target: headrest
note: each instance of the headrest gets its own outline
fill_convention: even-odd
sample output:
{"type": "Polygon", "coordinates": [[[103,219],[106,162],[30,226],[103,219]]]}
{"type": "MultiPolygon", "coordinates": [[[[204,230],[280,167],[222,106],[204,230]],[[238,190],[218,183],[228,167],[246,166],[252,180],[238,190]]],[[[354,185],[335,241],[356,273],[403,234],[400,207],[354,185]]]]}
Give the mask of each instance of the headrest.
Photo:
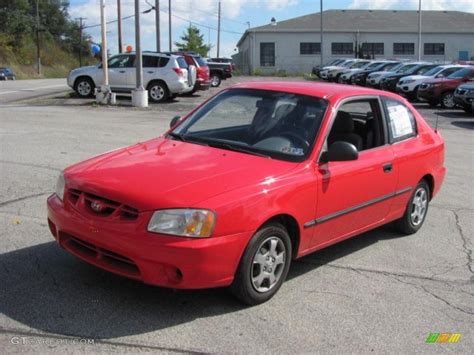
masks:
{"type": "Polygon", "coordinates": [[[339,111],[335,119],[333,126],[333,130],[334,130],[338,133],[352,133],[354,129],[354,124],[351,115],[347,112],[343,111],[339,111]]]}

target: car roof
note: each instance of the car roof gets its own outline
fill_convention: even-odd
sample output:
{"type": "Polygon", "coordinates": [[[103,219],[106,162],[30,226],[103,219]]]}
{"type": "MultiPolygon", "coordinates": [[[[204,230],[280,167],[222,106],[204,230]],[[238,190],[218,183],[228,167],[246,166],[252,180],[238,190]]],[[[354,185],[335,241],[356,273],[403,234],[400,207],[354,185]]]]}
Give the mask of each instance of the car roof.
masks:
{"type": "Polygon", "coordinates": [[[230,88],[236,88],[266,90],[305,95],[334,100],[352,96],[375,95],[380,96],[399,97],[397,95],[387,92],[369,88],[349,85],[344,85],[333,83],[329,83],[305,81],[255,81],[251,82],[240,83],[230,88]]]}

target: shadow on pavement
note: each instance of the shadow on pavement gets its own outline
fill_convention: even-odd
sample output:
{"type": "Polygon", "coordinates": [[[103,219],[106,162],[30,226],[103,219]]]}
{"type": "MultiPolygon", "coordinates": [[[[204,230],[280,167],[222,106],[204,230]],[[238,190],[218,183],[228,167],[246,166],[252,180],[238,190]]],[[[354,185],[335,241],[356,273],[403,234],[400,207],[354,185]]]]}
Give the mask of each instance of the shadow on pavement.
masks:
{"type": "MultiPolygon", "coordinates": [[[[215,289],[192,291],[179,291],[146,285],[110,274],[80,261],[68,254],[53,242],[50,242],[10,252],[0,255],[0,276],[2,281],[0,311],[8,317],[29,327],[52,333],[101,339],[113,338],[150,332],[180,324],[190,322],[196,319],[235,312],[247,308],[230,296],[226,289],[215,289]]],[[[303,258],[293,263],[288,278],[294,278],[316,269],[321,266],[382,240],[400,236],[383,227],[303,258]]]]}
{"type": "Polygon", "coordinates": [[[471,129],[471,130],[474,129],[474,121],[452,121],[451,124],[455,126],[460,128],[471,129]]]}

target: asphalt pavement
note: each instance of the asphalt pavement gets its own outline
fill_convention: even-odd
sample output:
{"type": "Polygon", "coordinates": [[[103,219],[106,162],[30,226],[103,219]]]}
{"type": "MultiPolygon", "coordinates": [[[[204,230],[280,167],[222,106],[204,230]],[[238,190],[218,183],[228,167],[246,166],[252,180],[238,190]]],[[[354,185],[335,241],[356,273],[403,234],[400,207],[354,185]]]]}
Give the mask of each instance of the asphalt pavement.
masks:
{"type": "Polygon", "coordinates": [[[69,88],[66,83],[66,79],[41,79],[37,80],[26,80],[4,81],[0,81],[0,104],[15,102],[20,100],[29,99],[37,97],[49,95],[55,93],[59,93],[63,92],[69,88]]]}
{"type": "MultiPolygon", "coordinates": [[[[416,235],[400,236],[389,226],[382,227],[293,262],[288,278],[277,295],[267,303],[254,307],[245,307],[233,299],[225,289],[193,291],[178,291],[144,285],[101,271],[78,260],[58,247],[49,232],[46,217],[46,197],[53,192],[58,174],[68,165],[103,152],[157,136],[165,130],[174,115],[183,115],[218,90],[214,90],[145,109],[129,108],[129,99],[122,99],[118,107],[97,107],[92,101],[70,98],[66,91],[46,98],[0,104],[0,281],[0,347],[3,352],[117,352],[280,353],[319,353],[323,354],[370,353],[391,353],[396,354],[442,352],[472,353],[474,346],[474,279],[472,257],[474,238],[474,196],[472,188],[474,177],[474,119],[458,110],[433,109],[424,104],[415,105],[433,126],[438,118],[438,127],[446,141],[446,164],[448,172],[442,191],[431,203],[425,225],[416,235]],[[462,333],[457,344],[426,344],[429,333],[462,333]]],[[[240,78],[224,82],[224,87],[237,81],[254,79],[240,78]]],[[[44,86],[60,84],[46,82],[44,86]]]]}

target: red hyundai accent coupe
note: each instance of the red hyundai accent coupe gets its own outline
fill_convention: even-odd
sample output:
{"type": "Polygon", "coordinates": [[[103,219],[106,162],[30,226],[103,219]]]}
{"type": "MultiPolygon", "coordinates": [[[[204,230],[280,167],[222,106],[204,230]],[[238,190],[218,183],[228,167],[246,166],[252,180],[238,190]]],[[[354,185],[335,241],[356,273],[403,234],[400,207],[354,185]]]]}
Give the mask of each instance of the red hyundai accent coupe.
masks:
{"type": "Polygon", "coordinates": [[[163,136],[98,156],[67,168],[58,180],[56,193],[48,198],[48,221],[52,233],[61,247],[84,261],[111,272],[150,284],[173,288],[192,289],[229,286],[233,294],[247,304],[258,304],[271,298],[279,289],[286,277],[292,260],[393,221],[402,233],[411,234],[420,229],[426,217],[429,202],[439,191],[445,175],[443,140],[408,102],[396,94],[352,86],[303,82],[253,82],[238,85],[220,92],[182,119],[172,121],[172,128],[163,136]]]}

